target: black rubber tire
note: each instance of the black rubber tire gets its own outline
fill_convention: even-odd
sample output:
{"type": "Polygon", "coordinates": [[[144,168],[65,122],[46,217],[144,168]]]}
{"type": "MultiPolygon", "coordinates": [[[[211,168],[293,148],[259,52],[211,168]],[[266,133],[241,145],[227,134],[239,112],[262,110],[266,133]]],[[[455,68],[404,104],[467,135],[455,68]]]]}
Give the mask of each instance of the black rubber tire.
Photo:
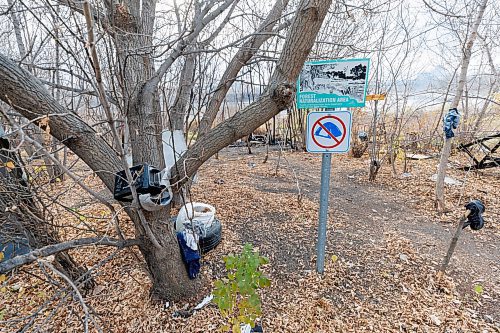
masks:
{"type": "Polygon", "coordinates": [[[222,226],[220,221],[216,217],[213,222],[209,228],[208,228],[206,237],[200,237],[199,243],[201,252],[203,254],[205,254],[216,247],[220,243],[222,239],[222,226]]]}

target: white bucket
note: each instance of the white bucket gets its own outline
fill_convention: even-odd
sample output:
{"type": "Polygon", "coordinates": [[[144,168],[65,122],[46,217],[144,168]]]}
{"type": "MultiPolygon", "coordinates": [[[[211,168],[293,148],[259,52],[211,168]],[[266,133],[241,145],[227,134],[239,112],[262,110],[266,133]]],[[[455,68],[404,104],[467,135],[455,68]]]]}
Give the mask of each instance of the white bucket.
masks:
{"type": "Polygon", "coordinates": [[[196,202],[189,202],[181,208],[178,214],[176,221],[176,231],[180,232],[184,230],[184,224],[193,222],[194,224],[203,225],[207,227],[211,225],[215,217],[216,208],[208,204],[196,202]]]}

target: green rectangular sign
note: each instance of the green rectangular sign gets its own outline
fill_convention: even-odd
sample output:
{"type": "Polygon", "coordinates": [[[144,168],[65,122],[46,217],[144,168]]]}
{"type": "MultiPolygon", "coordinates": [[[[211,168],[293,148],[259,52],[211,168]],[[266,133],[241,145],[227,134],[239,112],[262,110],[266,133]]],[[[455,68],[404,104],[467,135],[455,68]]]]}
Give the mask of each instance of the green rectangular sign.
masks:
{"type": "Polygon", "coordinates": [[[367,84],[370,59],[365,58],[363,59],[348,59],[330,60],[311,62],[305,63],[298,80],[297,85],[297,105],[299,109],[310,108],[324,108],[361,107],[365,106],[367,84]]]}

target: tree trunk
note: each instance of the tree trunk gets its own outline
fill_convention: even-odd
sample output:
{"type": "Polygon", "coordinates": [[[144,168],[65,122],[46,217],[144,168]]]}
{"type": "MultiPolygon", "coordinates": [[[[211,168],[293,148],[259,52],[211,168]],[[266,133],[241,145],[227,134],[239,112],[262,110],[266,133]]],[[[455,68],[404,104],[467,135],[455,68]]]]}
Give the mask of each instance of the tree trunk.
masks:
{"type": "Polygon", "coordinates": [[[212,125],[227,93],[235,81],[238,74],[241,70],[264,43],[267,40],[272,37],[271,33],[282,13],[288,4],[289,0],[277,0],[275,4],[264,21],[260,26],[255,35],[245,42],[233,58],[225,71],[213,96],[210,101],[206,111],[200,123],[198,134],[199,138],[206,134],[212,125]]]}
{"type": "MultiPolygon", "coordinates": [[[[466,82],[467,73],[472,53],[472,47],[477,36],[477,32],[487,5],[487,0],[483,0],[481,3],[469,37],[463,51],[462,63],[460,73],[459,79],[455,96],[449,108],[457,108],[463,93],[466,82]]],[[[454,138],[445,138],[441,154],[440,163],[438,168],[438,172],[435,191],[435,206],[438,211],[442,212],[446,211],[444,193],[444,181],[449,157],[451,152],[452,140],[454,138]]]]}
{"type": "MultiPolygon", "coordinates": [[[[117,48],[117,55],[121,65],[121,73],[127,83],[124,92],[133,161],[134,165],[146,163],[161,169],[165,166],[162,149],[161,134],[162,128],[158,86],[145,84],[155,75],[152,57],[136,54],[137,49],[152,49],[152,38],[154,23],[155,1],[145,0],[141,9],[138,1],[124,1],[127,10],[115,10],[115,22],[137,22],[137,25],[123,24],[119,25],[122,32],[115,35],[115,41],[117,48]],[[126,15],[120,19],[117,19],[117,15],[126,15]]],[[[135,224],[136,238],[141,240],[140,250],[144,257],[152,280],[152,287],[151,294],[156,299],[180,300],[194,295],[200,284],[199,280],[190,280],[182,260],[173,226],[169,219],[169,208],[165,208],[153,213],[144,212],[147,224],[159,245],[154,242],[141,226],[141,222],[137,214],[129,212],[135,224]]],[[[183,96],[180,96],[179,111],[185,106],[183,96]]],[[[182,129],[183,118],[179,122],[182,129]]],[[[190,74],[189,81],[191,80],[192,72],[190,74]]]]}
{"type": "MultiPolygon", "coordinates": [[[[23,166],[19,156],[10,150],[10,144],[8,140],[4,138],[0,138],[0,162],[5,165],[9,162],[13,164],[16,168],[0,167],[0,239],[5,240],[20,238],[21,239],[26,239],[29,245],[33,249],[40,248],[45,246],[59,243],[60,241],[57,231],[53,223],[47,221],[48,217],[43,214],[36,202],[35,196],[32,192],[27,183],[22,179],[22,170],[23,166]]],[[[87,270],[83,267],[79,266],[68,253],[58,253],[55,257],[55,264],[58,269],[74,281],[81,277],[87,270]]],[[[83,283],[83,290],[90,290],[94,285],[94,280],[89,276],[83,283]]]]}
{"type": "Polygon", "coordinates": [[[141,236],[141,241],[140,250],[144,257],[153,283],[151,291],[152,298],[160,300],[179,300],[188,298],[196,295],[202,283],[202,279],[198,278],[193,280],[189,280],[186,269],[180,257],[180,252],[173,225],[166,216],[165,209],[158,212],[146,214],[146,217],[151,226],[152,232],[156,237],[161,246],[160,248],[156,247],[147,237],[141,236]]]}

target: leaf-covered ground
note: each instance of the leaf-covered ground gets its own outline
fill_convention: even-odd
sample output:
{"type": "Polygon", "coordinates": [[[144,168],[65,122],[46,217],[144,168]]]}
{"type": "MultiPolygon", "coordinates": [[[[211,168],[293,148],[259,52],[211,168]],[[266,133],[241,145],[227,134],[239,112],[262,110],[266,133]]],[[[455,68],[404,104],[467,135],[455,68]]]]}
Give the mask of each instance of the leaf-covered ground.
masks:
{"type": "MultiPolygon", "coordinates": [[[[245,242],[250,242],[271,260],[265,269],[272,282],[271,287],[262,291],[263,310],[262,323],[266,332],[500,332],[500,290],[499,272],[500,170],[493,169],[476,174],[451,169],[449,175],[465,182],[464,186],[447,187],[447,202],[452,211],[444,216],[434,214],[432,199],[434,184],[430,178],[436,169],[437,160],[411,161],[410,176],[393,178],[386,164],[373,184],[367,182],[368,158],[355,159],[345,156],[334,156],[330,202],[326,268],[322,276],[315,273],[315,253],[321,156],[312,154],[284,152],[280,158],[274,150],[265,164],[262,148],[249,156],[244,148],[227,148],[218,159],[213,158],[200,170],[199,181],[193,189],[192,200],[213,204],[224,227],[224,236],[221,245],[204,257],[202,270],[209,289],[211,283],[224,275],[222,256],[239,251],[245,242]],[[486,204],[486,227],[476,233],[467,228],[462,235],[445,278],[438,281],[435,272],[445,254],[458,218],[464,210],[463,206],[470,198],[481,198],[486,204]]],[[[71,252],[78,260],[95,269],[96,288],[84,298],[96,322],[89,325],[93,331],[98,326],[106,332],[215,332],[222,322],[213,303],[188,318],[172,318],[173,311],[189,306],[184,303],[164,305],[151,302],[148,296],[149,282],[136,250],[119,251],[98,247],[71,252]]],[[[13,332],[34,320],[29,331],[52,332],[81,332],[83,311],[77,300],[40,279],[40,267],[34,264],[11,276],[0,301],[0,310],[4,320],[0,325],[0,332],[13,332]],[[28,317],[37,310],[40,316],[28,317]]],[[[67,225],[63,237],[72,238],[88,234],[89,227],[114,236],[114,229],[103,207],[95,203],[78,187],[67,182],[53,187],[54,193],[69,189],[69,195],[61,196],[63,205],[74,208],[72,215],[60,205],[56,216],[59,223],[67,225]]],[[[82,167],[80,174],[86,176],[86,183],[100,191],[103,186],[82,167]]],[[[121,214],[121,225],[132,236],[132,231],[121,214]]]]}

